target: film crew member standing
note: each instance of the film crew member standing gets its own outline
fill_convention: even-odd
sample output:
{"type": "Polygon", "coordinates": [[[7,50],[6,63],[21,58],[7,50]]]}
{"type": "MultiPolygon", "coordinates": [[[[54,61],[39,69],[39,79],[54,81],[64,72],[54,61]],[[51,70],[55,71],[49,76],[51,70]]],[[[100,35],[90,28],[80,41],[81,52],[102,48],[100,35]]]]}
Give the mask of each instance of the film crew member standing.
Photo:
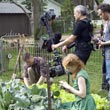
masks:
{"type": "Polygon", "coordinates": [[[84,63],[85,65],[91,53],[92,47],[90,41],[91,43],[91,37],[90,33],[94,32],[93,31],[93,28],[91,24],[91,19],[90,21],[87,17],[87,10],[85,6],[79,5],[75,7],[74,10],[74,15],[76,22],[74,30],[72,35],[63,41],[57,44],[52,45],[52,49],[54,50],[59,47],[64,46],[63,49],[64,49],[69,45],[74,42],[75,42],[75,49],[74,54],[76,54],[84,63]]]}

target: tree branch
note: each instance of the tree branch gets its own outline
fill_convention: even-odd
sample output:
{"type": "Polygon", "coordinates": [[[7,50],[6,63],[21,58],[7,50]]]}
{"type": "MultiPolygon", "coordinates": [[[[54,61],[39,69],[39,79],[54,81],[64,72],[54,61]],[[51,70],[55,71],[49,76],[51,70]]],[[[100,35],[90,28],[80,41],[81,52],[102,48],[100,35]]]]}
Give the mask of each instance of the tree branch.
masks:
{"type": "Polygon", "coordinates": [[[30,21],[31,17],[30,16],[22,6],[12,0],[11,3],[13,3],[22,9],[26,15],[29,19],[30,21]]]}

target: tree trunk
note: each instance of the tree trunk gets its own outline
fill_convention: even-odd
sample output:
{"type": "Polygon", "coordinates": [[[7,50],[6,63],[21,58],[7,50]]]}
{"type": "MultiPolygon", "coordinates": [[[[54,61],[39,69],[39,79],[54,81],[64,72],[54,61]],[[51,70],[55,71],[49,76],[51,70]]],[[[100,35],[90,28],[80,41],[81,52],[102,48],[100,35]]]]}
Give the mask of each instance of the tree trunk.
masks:
{"type": "Polygon", "coordinates": [[[42,10],[41,9],[41,0],[32,0],[32,13],[33,11],[32,18],[33,24],[34,30],[33,28],[34,34],[34,40],[36,40],[40,37],[38,36],[40,29],[40,18],[42,10]]]}

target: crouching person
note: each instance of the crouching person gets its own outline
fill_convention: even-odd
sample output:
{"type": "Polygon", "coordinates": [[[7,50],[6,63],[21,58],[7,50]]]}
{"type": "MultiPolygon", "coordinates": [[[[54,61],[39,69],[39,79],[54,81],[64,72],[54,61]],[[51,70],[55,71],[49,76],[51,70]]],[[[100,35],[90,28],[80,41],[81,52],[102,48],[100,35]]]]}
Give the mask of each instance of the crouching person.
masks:
{"type": "Polygon", "coordinates": [[[41,84],[46,81],[47,73],[48,75],[49,71],[48,65],[47,65],[45,60],[41,57],[34,57],[29,54],[30,53],[25,53],[24,58],[24,63],[25,61],[24,68],[24,82],[26,86],[29,86],[36,83],[37,84],[41,84]]]}
{"type": "Polygon", "coordinates": [[[96,105],[94,100],[90,93],[90,84],[89,77],[87,73],[84,68],[84,63],[74,54],[69,54],[63,59],[63,63],[62,61],[64,67],[72,74],[73,82],[73,86],[69,85],[68,83],[64,81],[60,81],[61,86],[67,90],[68,91],[72,93],[76,96],[76,100],[73,102],[63,103],[61,106],[61,110],[63,109],[64,110],[64,109],[69,110],[96,110],[96,105]]]}

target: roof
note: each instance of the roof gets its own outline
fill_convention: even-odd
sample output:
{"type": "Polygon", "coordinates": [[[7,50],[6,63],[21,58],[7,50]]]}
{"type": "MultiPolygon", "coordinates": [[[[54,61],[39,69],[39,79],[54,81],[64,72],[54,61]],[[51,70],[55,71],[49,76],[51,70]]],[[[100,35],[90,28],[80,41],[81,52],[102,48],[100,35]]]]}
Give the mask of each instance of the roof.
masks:
{"type": "MultiPolygon", "coordinates": [[[[0,14],[6,14],[4,13],[9,14],[15,14],[15,13],[17,14],[20,13],[18,14],[25,13],[22,8],[21,8],[15,4],[14,3],[6,2],[0,2],[0,14]]],[[[29,10],[23,7],[24,9],[27,13],[31,13],[29,10]]]]}

